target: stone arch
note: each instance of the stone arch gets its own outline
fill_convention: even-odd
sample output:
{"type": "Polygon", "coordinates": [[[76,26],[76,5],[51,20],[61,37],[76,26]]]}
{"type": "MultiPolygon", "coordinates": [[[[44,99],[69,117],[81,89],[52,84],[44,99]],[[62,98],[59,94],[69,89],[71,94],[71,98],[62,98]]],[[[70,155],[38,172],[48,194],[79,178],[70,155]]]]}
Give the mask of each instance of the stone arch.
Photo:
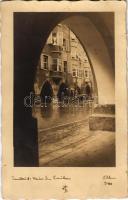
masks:
{"type": "Polygon", "coordinates": [[[48,36],[55,25],[62,21],[70,27],[72,31],[76,34],[79,39],[84,47],[88,51],[88,55],[91,61],[94,71],[96,78],[98,91],[99,101],[100,104],[114,104],[114,45],[113,34],[114,36],[114,26],[112,22],[114,18],[112,13],[67,13],[58,12],[48,13],[19,12],[14,14],[14,166],[38,166],[38,148],[37,125],[36,119],[32,118],[32,108],[24,108],[24,98],[29,95],[31,91],[34,91],[34,83],[36,68],[39,58],[41,53],[42,47],[45,43],[48,36]],[[71,18],[74,19],[72,23],[71,18]]]}

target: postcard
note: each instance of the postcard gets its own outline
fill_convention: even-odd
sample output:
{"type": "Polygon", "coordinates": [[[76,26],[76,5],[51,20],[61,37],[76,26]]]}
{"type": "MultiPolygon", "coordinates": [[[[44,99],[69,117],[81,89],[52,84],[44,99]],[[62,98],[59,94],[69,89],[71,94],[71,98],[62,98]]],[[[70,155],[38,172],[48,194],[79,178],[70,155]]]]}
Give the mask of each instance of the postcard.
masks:
{"type": "Polygon", "coordinates": [[[126,3],[123,1],[79,1],[75,2],[63,1],[58,2],[54,1],[32,1],[28,2],[22,1],[1,2],[2,22],[2,147],[3,151],[2,156],[2,186],[3,198],[8,199],[67,199],[106,198],[122,198],[127,196],[127,176],[128,172],[127,167],[127,93],[126,70],[126,3]]]}

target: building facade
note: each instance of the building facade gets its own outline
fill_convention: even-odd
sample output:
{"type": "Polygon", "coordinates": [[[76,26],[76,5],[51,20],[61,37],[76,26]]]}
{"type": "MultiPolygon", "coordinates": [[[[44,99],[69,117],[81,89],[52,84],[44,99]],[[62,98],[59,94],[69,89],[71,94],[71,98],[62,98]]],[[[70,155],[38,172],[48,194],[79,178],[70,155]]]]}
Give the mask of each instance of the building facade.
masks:
{"type": "MultiPolygon", "coordinates": [[[[34,88],[35,86],[35,93],[40,94],[43,89],[44,91],[45,84],[46,82],[47,88],[49,83],[51,88],[52,87],[53,92],[53,96],[57,96],[60,86],[65,84],[65,89],[67,88],[69,93],[70,92],[82,94],[86,93],[86,85],[90,85],[89,86],[92,92],[93,86],[93,78],[89,61],[88,60],[86,53],[78,40],[73,32],[66,26],[62,24],[58,24],[53,30],[50,34],[42,51],[40,58],[39,63],[37,67],[37,71],[35,83],[34,88]]],[[[46,89],[45,87],[45,90],[48,90],[48,88],[46,89]]]]}

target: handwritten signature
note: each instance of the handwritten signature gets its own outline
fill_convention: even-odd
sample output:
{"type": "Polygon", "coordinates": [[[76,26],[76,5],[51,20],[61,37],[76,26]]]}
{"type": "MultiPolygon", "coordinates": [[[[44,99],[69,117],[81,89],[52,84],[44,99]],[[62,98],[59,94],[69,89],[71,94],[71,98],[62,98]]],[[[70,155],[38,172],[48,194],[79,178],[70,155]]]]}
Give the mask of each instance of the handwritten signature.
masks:
{"type": "Polygon", "coordinates": [[[112,175],[105,175],[101,178],[104,180],[104,185],[107,186],[112,186],[113,184],[113,180],[117,178],[110,176],[112,175]]]}
{"type": "Polygon", "coordinates": [[[110,175],[104,175],[103,178],[103,180],[107,180],[116,179],[115,177],[111,177],[110,175]]]}
{"type": "Polygon", "coordinates": [[[19,181],[33,181],[31,180],[36,181],[53,181],[53,180],[55,181],[60,180],[64,180],[68,181],[72,179],[70,177],[62,176],[53,175],[55,176],[49,176],[45,175],[47,176],[38,176],[40,177],[34,176],[31,177],[27,176],[23,176],[25,177],[21,176],[18,177],[12,176],[12,180],[19,181]]]}

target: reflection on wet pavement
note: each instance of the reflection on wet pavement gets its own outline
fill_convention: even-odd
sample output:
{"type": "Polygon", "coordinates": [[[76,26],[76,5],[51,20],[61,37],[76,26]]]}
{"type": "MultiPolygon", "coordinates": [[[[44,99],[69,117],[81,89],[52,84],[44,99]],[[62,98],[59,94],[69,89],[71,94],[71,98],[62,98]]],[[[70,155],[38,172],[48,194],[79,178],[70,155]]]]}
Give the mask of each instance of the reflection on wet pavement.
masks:
{"type": "Polygon", "coordinates": [[[59,167],[105,167],[109,166],[111,167],[115,166],[115,132],[99,131],[89,131],[89,125],[88,120],[92,110],[90,109],[88,104],[84,107],[77,107],[73,106],[63,107],[59,107],[51,104],[46,107],[35,108],[33,114],[37,119],[38,123],[38,131],[39,153],[39,162],[40,166],[59,167]]]}
{"type": "Polygon", "coordinates": [[[46,106],[48,107],[41,107],[37,108],[37,107],[33,109],[33,114],[36,119],[37,117],[38,125],[38,129],[44,129],[57,126],[60,125],[73,122],[82,120],[86,120],[88,118],[90,111],[89,106],[88,104],[83,107],[81,106],[73,106],[71,105],[63,107],[61,105],[60,107],[56,105],[55,105],[50,104],[46,106]]]}

